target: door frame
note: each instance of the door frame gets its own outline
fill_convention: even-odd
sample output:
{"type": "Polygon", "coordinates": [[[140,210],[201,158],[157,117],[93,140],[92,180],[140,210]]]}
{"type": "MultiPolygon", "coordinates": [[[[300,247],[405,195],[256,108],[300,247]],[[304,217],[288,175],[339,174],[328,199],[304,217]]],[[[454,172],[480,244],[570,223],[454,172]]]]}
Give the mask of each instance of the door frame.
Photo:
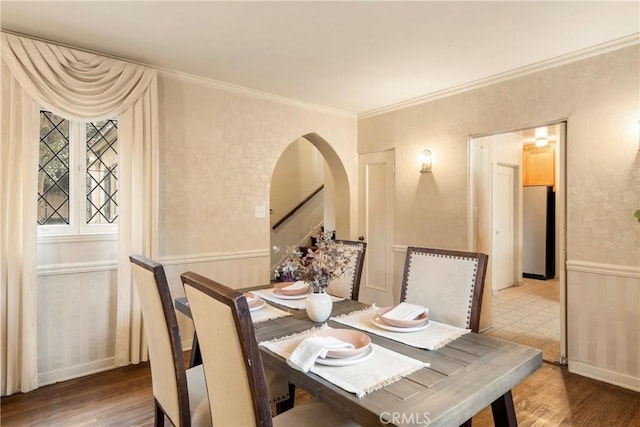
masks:
{"type": "MultiPolygon", "coordinates": [[[[557,149],[555,166],[556,190],[556,216],[555,214],[557,247],[556,262],[556,273],[558,277],[560,290],[560,328],[559,332],[560,338],[560,364],[566,365],[568,360],[567,335],[567,285],[566,252],[567,232],[566,225],[567,181],[566,177],[567,167],[567,139],[568,118],[548,122],[509,130],[470,135],[467,146],[468,184],[467,225],[467,246],[469,251],[476,251],[478,239],[477,221],[480,214],[478,211],[475,172],[478,168],[472,148],[476,139],[488,136],[516,132],[543,126],[560,126],[559,133],[559,138],[556,144],[557,149]]],[[[491,297],[486,302],[491,303],[491,297]]],[[[488,272],[487,277],[492,277],[488,272]]]]}

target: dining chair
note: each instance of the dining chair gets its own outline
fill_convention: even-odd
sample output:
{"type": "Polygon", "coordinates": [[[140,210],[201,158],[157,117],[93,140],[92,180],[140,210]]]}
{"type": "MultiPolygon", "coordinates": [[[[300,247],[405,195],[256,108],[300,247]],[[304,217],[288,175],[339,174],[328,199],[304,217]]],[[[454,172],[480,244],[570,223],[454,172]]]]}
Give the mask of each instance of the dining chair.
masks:
{"type": "Polygon", "coordinates": [[[332,295],[357,301],[359,296],[359,291],[363,267],[367,244],[361,241],[335,240],[339,243],[356,249],[349,264],[349,269],[345,275],[331,281],[326,290],[326,292],[332,295]]]}
{"type": "Polygon", "coordinates": [[[185,363],[178,325],[170,290],[163,266],[159,263],[138,254],[130,255],[131,268],[135,286],[139,296],[142,312],[144,326],[148,344],[152,378],[152,386],[155,406],[154,417],[156,426],[163,426],[165,414],[174,426],[211,426],[211,418],[203,367],[198,366],[185,370],[185,363]]]}
{"type": "Polygon", "coordinates": [[[267,386],[260,351],[256,340],[254,328],[245,296],[239,292],[193,272],[188,272],[181,275],[196,330],[199,336],[213,425],[253,426],[356,426],[357,424],[339,415],[317,399],[298,406],[282,414],[272,417],[267,393],[267,386]]]}
{"type": "MultiPolygon", "coordinates": [[[[424,306],[429,308],[429,318],[439,322],[467,329],[477,333],[479,329],[482,299],[488,259],[488,255],[481,253],[417,247],[408,247],[406,255],[400,300],[424,306]]],[[[511,409],[514,413],[512,397],[510,392],[495,401],[493,405],[504,405],[507,411],[511,409]]],[[[460,427],[471,427],[473,420],[469,419],[460,427]]]]}
{"type": "Polygon", "coordinates": [[[408,247],[406,255],[400,300],[429,307],[429,318],[442,323],[469,329],[478,333],[484,284],[488,259],[488,255],[480,253],[417,247],[408,247]]]}

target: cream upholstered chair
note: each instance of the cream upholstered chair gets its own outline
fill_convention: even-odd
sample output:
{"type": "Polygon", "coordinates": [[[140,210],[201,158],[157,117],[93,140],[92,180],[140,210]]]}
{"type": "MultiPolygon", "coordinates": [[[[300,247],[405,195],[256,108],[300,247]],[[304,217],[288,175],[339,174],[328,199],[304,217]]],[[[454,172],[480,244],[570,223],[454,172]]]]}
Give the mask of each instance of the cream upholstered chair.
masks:
{"type": "Polygon", "coordinates": [[[192,272],[188,272],[181,275],[183,283],[200,343],[201,351],[209,397],[213,425],[226,426],[355,426],[356,424],[336,414],[328,407],[315,399],[272,418],[267,393],[267,388],[261,356],[255,336],[254,329],[245,296],[239,292],[192,272]]]}
{"type": "Polygon", "coordinates": [[[211,426],[211,419],[204,374],[202,366],[186,369],[178,326],[168,282],[162,265],[140,255],[131,255],[130,259],[133,278],[140,300],[144,325],[148,344],[152,378],[152,385],[155,404],[155,426],[164,425],[164,414],[176,426],[211,426]]]}
{"type": "MultiPolygon", "coordinates": [[[[409,302],[422,305],[429,308],[429,318],[439,322],[470,329],[474,332],[478,332],[480,318],[482,298],[488,258],[487,254],[430,248],[408,247],[406,257],[401,292],[401,301],[409,302]]],[[[513,402],[510,392],[496,401],[501,401],[513,410],[513,402]]],[[[471,427],[473,421],[469,419],[462,426],[471,427]]]]}
{"type": "Polygon", "coordinates": [[[363,267],[367,243],[359,241],[335,240],[340,243],[356,248],[349,265],[349,270],[346,274],[330,282],[326,290],[329,294],[340,297],[350,299],[357,301],[359,296],[359,290],[363,267]]]}
{"type": "Polygon", "coordinates": [[[414,247],[409,247],[407,251],[401,291],[401,301],[422,305],[429,308],[429,317],[435,321],[469,329],[478,333],[484,283],[488,258],[487,254],[437,249],[414,247]]]}

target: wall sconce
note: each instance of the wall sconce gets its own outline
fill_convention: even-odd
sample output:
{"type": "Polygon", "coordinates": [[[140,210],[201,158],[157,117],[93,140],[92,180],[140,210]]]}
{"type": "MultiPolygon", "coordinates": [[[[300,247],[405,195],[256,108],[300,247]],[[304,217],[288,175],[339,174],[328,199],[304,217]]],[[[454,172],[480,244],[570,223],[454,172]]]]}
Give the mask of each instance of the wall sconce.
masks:
{"type": "Polygon", "coordinates": [[[420,158],[420,173],[431,173],[432,171],[432,154],[430,150],[425,150],[421,153],[420,158]]]}

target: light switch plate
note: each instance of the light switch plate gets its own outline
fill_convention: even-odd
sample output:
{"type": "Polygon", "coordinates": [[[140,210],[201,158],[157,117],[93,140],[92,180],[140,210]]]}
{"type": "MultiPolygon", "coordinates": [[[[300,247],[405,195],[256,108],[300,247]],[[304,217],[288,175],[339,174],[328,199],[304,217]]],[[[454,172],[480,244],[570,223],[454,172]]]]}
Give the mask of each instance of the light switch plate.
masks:
{"type": "Polygon", "coordinates": [[[266,207],[263,205],[257,205],[259,206],[255,206],[255,218],[259,218],[258,219],[262,218],[266,218],[266,207]]]}

